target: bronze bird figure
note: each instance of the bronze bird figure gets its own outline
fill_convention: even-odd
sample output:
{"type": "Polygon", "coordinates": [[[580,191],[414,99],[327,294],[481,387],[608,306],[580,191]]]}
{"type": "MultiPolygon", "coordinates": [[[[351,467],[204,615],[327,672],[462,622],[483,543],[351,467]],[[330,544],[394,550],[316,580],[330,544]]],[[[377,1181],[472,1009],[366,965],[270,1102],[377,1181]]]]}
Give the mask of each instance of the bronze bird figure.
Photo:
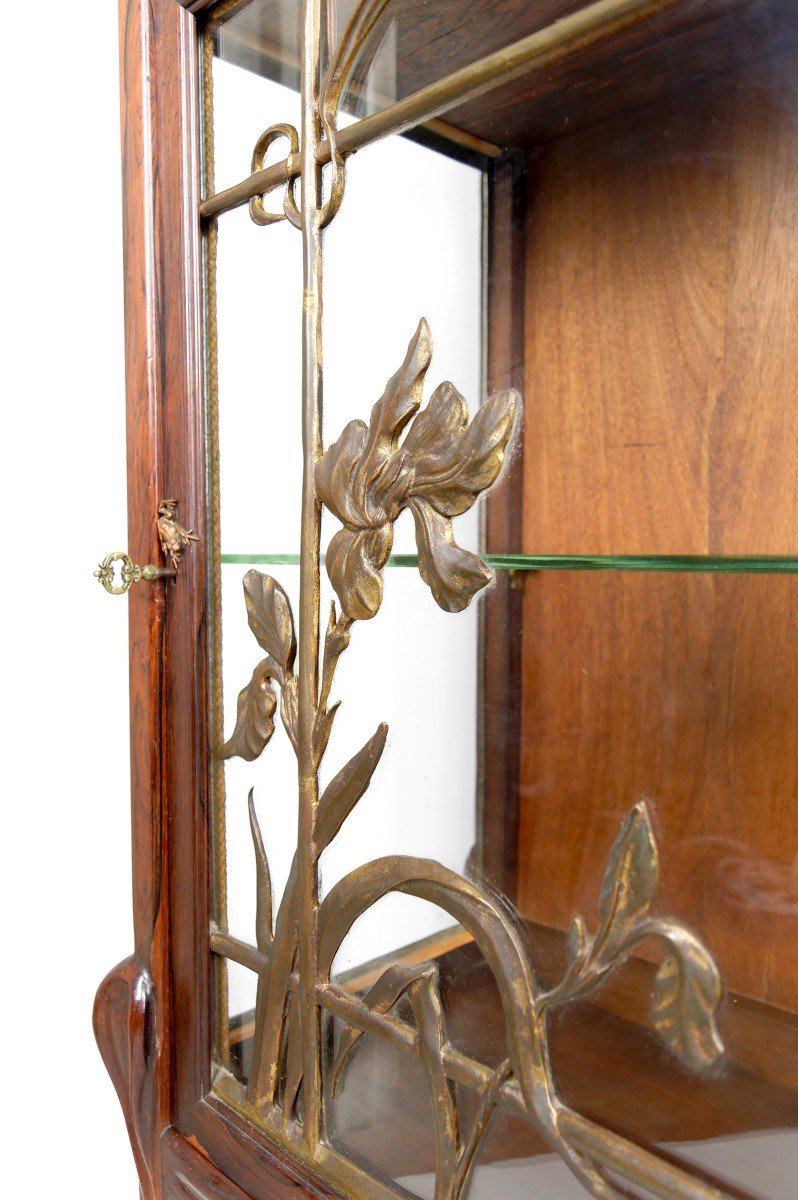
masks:
{"type": "Polygon", "coordinates": [[[161,502],[158,509],[157,527],[162,548],[165,556],[171,559],[173,566],[177,569],[182,555],[190,542],[199,540],[197,536],[193,530],[187,530],[180,525],[177,520],[178,500],[168,499],[161,502]]]}

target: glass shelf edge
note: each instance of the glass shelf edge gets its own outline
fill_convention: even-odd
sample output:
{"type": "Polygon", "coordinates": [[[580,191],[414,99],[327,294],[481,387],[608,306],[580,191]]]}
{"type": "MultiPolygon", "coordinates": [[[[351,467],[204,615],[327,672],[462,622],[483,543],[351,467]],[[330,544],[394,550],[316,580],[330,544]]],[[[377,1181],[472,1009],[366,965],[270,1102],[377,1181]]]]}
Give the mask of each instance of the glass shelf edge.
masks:
{"type": "MultiPolygon", "coordinates": [[[[486,564],[497,570],[535,572],[547,570],[668,572],[683,573],[798,574],[798,557],[758,556],[738,556],[666,555],[662,556],[598,555],[535,555],[485,554],[481,556],[486,564]]],[[[299,554],[221,554],[222,565],[299,565],[299,554]]],[[[388,567],[418,567],[417,555],[393,555],[388,561],[388,567]]]]}

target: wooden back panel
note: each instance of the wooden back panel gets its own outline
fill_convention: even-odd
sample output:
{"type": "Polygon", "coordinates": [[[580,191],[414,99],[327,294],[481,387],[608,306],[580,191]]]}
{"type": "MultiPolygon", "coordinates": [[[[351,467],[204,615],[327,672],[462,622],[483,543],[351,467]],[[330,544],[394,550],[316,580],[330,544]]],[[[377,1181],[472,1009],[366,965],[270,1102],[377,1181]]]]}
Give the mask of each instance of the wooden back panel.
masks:
{"type": "MultiPolygon", "coordinates": [[[[798,428],[794,417],[798,353],[798,61],[792,51],[706,85],[701,92],[557,141],[529,163],[527,224],[523,550],[540,553],[796,554],[798,550],[798,428]]],[[[659,905],[697,926],[715,952],[728,988],[794,1010],[798,1005],[798,668],[795,577],[540,574],[524,584],[521,764],[518,903],[524,916],[562,928],[595,897],[600,869],[623,815],[642,795],[650,798],[660,826],[663,866],[659,905]]]]}

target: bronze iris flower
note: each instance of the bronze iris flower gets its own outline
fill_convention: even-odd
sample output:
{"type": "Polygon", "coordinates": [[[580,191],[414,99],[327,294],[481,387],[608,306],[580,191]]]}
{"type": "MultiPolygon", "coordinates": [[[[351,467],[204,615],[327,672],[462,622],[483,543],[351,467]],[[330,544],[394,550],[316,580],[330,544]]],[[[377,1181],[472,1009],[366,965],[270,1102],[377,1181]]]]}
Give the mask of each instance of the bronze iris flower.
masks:
{"type": "Polygon", "coordinates": [[[490,582],[493,574],[478,556],[459,547],[454,540],[451,519],[466,512],[500,474],[521,398],[513,389],[498,393],[483,405],[469,425],[467,403],[453,385],[445,381],[433,392],[425,409],[419,413],[424,381],[431,360],[432,344],[428,323],[422,319],[409,345],[405,360],[372,410],[369,425],[353,419],[315,465],[317,495],[344,527],[332,537],[326,556],[327,572],[345,613],[353,620],[371,619],[379,610],[383,592],[382,571],[392,550],[394,521],[407,508],[414,517],[420,574],[439,606],[450,613],[465,609],[475,593],[490,582]]]}

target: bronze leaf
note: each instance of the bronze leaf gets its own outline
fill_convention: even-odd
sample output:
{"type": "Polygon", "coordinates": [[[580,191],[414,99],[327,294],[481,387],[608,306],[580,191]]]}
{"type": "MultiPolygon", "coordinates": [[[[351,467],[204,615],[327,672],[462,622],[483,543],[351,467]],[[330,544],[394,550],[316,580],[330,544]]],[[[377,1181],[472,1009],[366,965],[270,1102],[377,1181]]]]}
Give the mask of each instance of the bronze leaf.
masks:
{"type": "Polygon", "coordinates": [[[331,733],[336,714],[340,706],[340,700],[323,712],[319,711],[314,721],[313,732],[313,761],[317,767],[321,764],[331,733]]]}
{"type": "Polygon", "coordinates": [[[274,579],[255,570],[250,570],[245,575],[243,585],[249,625],[259,644],[279,665],[284,673],[291,672],[296,652],[296,642],[291,607],[286,593],[274,579]]]}
{"type": "Polygon", "coordinates": [[[237,720],[233,734],[223,747],[221,756],[226,759],[236,756],[251,762],[258,757],[274,732],[273,718],[277,700],[270,681],[275,667],[267,658],[256,667],[249,683],[239,694],[237,704],[237,720]]]}
{"type": "Polygon", "coordinates": [[[271,877],[265,848],[254,804],[254,789],[250,789],[248,797],[249,820],[256,860],[256,944],[258,949],[265,953],[270,947],[272,940],[272,907],[273,903],[271,877]]]}
{"type": "Polygon", "coordinates": [[[454,1083],[449,1079],[444,1062],[444,1053],[448,1043],[443,1007],[440,994],[438,969],[437,964],[427,964],[426,968],[410,986],[409,997],[418,1032],[420,1059],[427,1081],[431,1104],[435,1137],[436,1182],[435,1200],[454,1200],[453,1191],[460,1148],[460,1125],[454,1083]]]}
{"type": "Polygon", "coordinates": [[[632,810],[625,820],[610,853],[601,887],[599,903],[599,926],[595,939],[596,952],[603,957],[622,943],[646,915],[657,886],[659,872],[658,853],[647,808],[644,802],[640,802],[632,810]]]}
{"type": "Polygon", "coordinates": [[[713,1065],[723,1052],[724,1046],[716,1025],[716,1013],[721,997],[721,984],[717,967],[703,944],[687,929],[675,922],[662,921],[659,929],[670,945],[671,950],[658,968],[655,979],[652,1012],[653,1024],[660,1037],[681,1062],[691,1070],[702,1071],[713,1065]]]}
{"type": "MultiPolygon", "coordinates": [[[[388,1013],[406,992],[411,983],[418,979],[419,975],[432,969],[429,963],[419,965],[396,962],[387,966],[362,997],[361,1003],[372,1012],[380,1014],[388,1013]]],[[[334,1064],[331,1072],[329,1084],[331,1095],[335,1094],[343,1078],[345,1070],[364,1036],[364,1031],[356,1026],[346,1025],[341,1032],[334,1064]]]]}
{"type": "Polygon", "coordinates": [[[437,604],[449,613],[460,612],[469,605],[474,595],[492,581],[493,573],[478,556],[461,548],[455,543],[450,520],[422,500],[412,500],[409,506],[415,521],[420,575],[422,579],[429,587],[437,604]]]}
{"type": "Polygon", "coordinates": [[[331,781],[320,798],[317,834],[319,853],[332,842],[347,817],[366,791],[384,750],[388,731],[387,724],[381,723],[372,737],[336,775],[331,781]]]}

